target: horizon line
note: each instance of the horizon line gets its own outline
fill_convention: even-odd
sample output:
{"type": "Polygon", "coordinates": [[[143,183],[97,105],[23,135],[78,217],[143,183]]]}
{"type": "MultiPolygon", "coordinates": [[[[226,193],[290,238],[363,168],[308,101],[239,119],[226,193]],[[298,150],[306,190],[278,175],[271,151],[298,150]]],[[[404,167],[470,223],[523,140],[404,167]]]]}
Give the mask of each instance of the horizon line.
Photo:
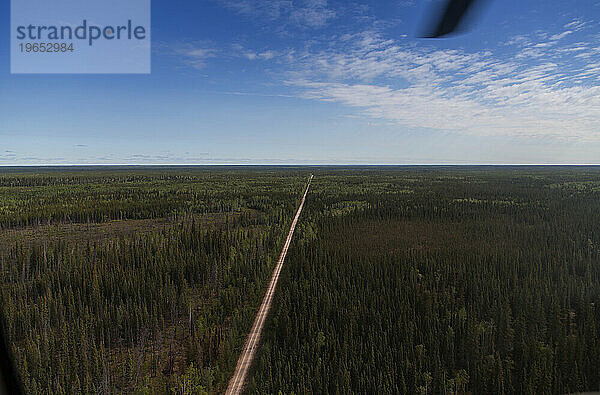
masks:
{"type": "Polygon", "coordinates": [[[203,166],[212,167],[235,166],[283,166],[306,167],[332,166],[339,167],[362,166],[385,166],[389,167],[398,166],[579,166],[583,167],[588,166],[600,166],[600,163],[475,163],[458,163],[454,162],[446,163],[434,163],[319,163],[315,164],[297,163],[169,163],[165,164],[161,163],[144,164],[134,163],[113,163],[107,164],[103,163],[85,164],[80,164],[76,163],[70,164],[0,164],[0,168],[29,167],[111,167],[119,166],[128,167],[155,167],[159,166],[168,167],[187,167],[203,166]]]}

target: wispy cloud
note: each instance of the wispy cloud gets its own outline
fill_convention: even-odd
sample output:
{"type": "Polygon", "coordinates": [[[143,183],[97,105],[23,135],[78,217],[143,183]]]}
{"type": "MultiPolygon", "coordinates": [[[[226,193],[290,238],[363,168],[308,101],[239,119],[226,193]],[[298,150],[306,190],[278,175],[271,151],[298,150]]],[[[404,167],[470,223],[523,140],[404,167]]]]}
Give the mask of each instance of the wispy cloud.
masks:
{"type": "Polygon", "coordinates": [[[15,160],[17,156],[15,152],[7,150],[6,149],[5,153],[0,153],[0,161],[11,161],[15,160]]]}
{"type": "MultiPolygon", "coordinates": [[[[189,45],[181,48],[180,53],[188,64],[197,68],[204,67],[207,59],[218,55],[274,62],[281,68],[287,85],[305,99],[339,103],[355,110],[357,114],[386,123],[476,135],[499,135],[581,140],[600,140],[600,46],[595,38],[585,34],[590,23],[580,19],[575,19],[563,25],[559,31],[538,31],[530,34],[514,36],[492,50],[437,49],[433,46],[389,37],[377,29],[325,38],[315,38],[309,45],[283,50],[262,49],[254,50],[236,44],[230,53],[218,52],[205,45],[189,45]]],[[[239,13],[275,20],[284,19],[288,22],[317,28],[336,16],[336,12],[329,9],[326,0],[287,1],[223,0],[227,7],[239,13]]]]}
{"type": "Polygon", "coordinates": [[[579,18],[576,18],[571,22],[564,25],[565,28],[574,30],[575,31],[579,31],[581,30],[588,25],[588,22],[586,22],[579,18]]]}
{"type": "Polygon", "coordinates": [[[245,58],[249,60],[269,60],[279,56],[278,52],[274,50],[261,50],[263,51],[250,50],[239,44],[232,45],[233,52],[233,56],[240,56],[245,58]]]}
{"type": "Polygon", "coordinates": [[[240,14],[250,16],[265,17],[271,20],[279,19],[283,15],[288,13],[293,4],[291,0],[276,0],[265,2],[267,1],[253,0],[222,0],[219,2],[228,8],[240,14]]]}
{"type": "Polygon", "coordinates": [[[220,2],[228,8],[240,14],[252,17],[260,18],[264,18],[270,21],[280,20],[284,23],[289,23],[299,27],[319,28],[324,26],[332,19],[336,18],[336,12],[328,6],[327,0],[274,0],[270,1],[256,0],[221,0],[220,2]]]}
{"type": "Polygon", "coordinates": [[[326,25],[329,20],[335,18],[336,14],[335,11],[327,7],[327,0],[306,0],[303,6],[293,8],[290,14],[290,20],[300,26],[306,26],[314,28],[318,28],[326,25]]]}
{"type": "Polygon", "coordinates": [[[568,30],[552,35],[550,38],[551,41],[557,41],[573,33],[575,31],[571,30],[568,30]]]}
{"type": "Polygon", "coordinates": [[[339,103],[360,110],[364,116],[390,121],[403,125],[481,135],[503,135],[568,139],[600,139],[600,62],[574,62],[570,50],[599,60],[600,51],[589,41],[578,42],[575,47],[557,44],[557,41],[575,32],[575,27],[568,34],[564,32],[549,35],[549,40],[542,40],[538,37],[516,37],[506,43],[504,52],[451,50],[411,45],[387,38],[376,32],[365,32],[340,38],[339,44],[317,51],[294,52],[290,57],[289,85],[299,88],[302,96],[308,99],[339,103]],[[539,43],[549,42],[554,48],[550,52],[539,43]]]}
{"type": "Polygon", "coordinates": [[[203,69],[207,64],[208,59],[216,57],[219,52],[218,50],[210,47],[205,43],[199,42],[201,43],[177,43],[170,51],[175,55],[181,57],[184,64],[195,69],[203,69]]]}

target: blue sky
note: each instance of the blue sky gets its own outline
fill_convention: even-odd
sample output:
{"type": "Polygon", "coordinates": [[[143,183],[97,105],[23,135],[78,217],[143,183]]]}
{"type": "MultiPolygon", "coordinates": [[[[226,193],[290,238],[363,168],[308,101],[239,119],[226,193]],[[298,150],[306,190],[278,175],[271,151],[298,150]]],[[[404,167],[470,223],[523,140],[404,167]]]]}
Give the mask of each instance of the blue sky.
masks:
{"type": "Polygon", "coordinates": [[[0,165],[51,164],[288,164],[415,164],[600,163],[600,0],[538,1],[497,0],[491,3],[468,34],[437,40],[417,38],[422,21],[435,2],[422,0],[358,1],[308,0],[244,0],[152,1],[152,74],[144,75],[11,75],[9,53],[9,1],[1,1],[0,70],[0,165]]]}

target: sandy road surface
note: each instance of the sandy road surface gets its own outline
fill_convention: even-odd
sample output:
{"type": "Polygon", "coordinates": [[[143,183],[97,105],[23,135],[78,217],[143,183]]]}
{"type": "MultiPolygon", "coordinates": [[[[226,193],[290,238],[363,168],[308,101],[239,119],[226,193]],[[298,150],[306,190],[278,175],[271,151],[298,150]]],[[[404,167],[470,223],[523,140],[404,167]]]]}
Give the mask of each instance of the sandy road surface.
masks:
{"type": "Polygon", "coordinates": [[[297,212],[295,216],[278,261],[271,278],[269,285],[262,302],[237,363],[234,373],[229,383],[226,393],[228,395],[241,393],[243,389],[248,372],[254,358],[267,315],[271,306],[273,297],[282,267],[298,220],[302,210],[313,176],[311,175],[297,212]]]}

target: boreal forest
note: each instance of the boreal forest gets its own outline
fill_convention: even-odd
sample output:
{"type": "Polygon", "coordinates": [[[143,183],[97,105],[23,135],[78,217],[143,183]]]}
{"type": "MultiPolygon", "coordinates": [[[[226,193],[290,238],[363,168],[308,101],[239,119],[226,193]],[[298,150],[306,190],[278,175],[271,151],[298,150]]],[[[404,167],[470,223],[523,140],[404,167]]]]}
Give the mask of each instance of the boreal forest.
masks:
{"type": "Polygon", "coordinates": [[[224,392],[260,304],[310,175],[314,175],[282,272],[245,390],[252,394],[358,393],[373,394],[514,394],[568,393],[600,390],[600,168],[588,167],[211,167],[12,168],[0,172],[0,285],[4,333],[26,394],[117,393],[157,394],[212,394],[224,392]]]}

